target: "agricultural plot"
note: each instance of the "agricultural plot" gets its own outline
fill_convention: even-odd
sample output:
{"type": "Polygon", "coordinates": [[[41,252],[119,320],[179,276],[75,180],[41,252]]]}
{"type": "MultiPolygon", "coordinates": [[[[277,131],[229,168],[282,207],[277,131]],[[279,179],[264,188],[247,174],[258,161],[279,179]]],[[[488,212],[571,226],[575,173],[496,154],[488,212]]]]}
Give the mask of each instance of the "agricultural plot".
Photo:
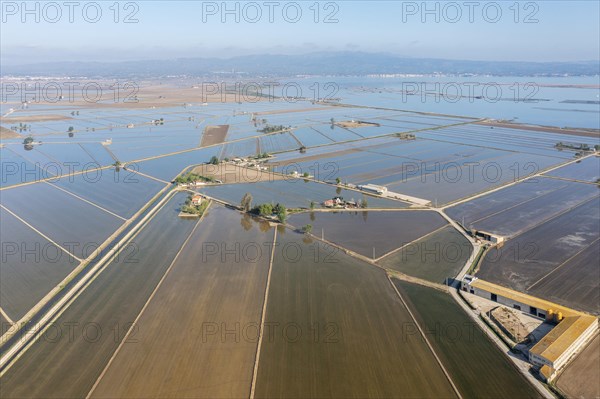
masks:
{"type": "Polygon", "coordinates": [[[246,397],[250,391],[258,340],[258,328],[260,324],[274,233],[273,228],[264,229],[258,222],[218,205],[209,209],[198,229],[194,232],[154,297],[139,320],[138,345],[125,346],[117,355],[92,396],[98,398],[172,396],[193,398],[246,397]]]}
{"type": "Polygon", "coordinates": [[[378,258],[395,249],[403,246],[445,225],[446,221],[437,212],[429,211],[400,211],[396,212],[374,211],[343,211],[341,212],[312,212],[293,215],[288,218],[288,223],[298,228],[311,224],[314,235],[370,258],[378,258]]]}
{"type": "Polygon", "coordinates": [[[451,226],[446,226],[396,251],[381,259],[377,263],[384,268],[398,271],[408,275],[437,283],[444,283],[446,279],[455,277],[463,267],[471,254],[473,248],[469,241],[459,232],[451,226]]]}
{"type": "Polygon", "coordinates": [[[303,145],[297,140],[288,132],[285,133],[268,135],[266,136],[262,136],[259,138],[260,146],[260,152],[262,153],[266,152],[271,153],[283,152],[298,149],[303,145]]]}
{"type": "Polygon", "coordinates": [[[35,148],[35,149],[46,156],[53,161],[62,166],[63,172],[64,174],[110,165],[110,164],[101,165],[94,159],[78,144],[50,144],[46,143],[35,148]]]}
{"type": "Polygon", "coordinates": [[[40,183],[2,191],[2,206],[15,213],[35,228],[74,255],[82,259],[94,253],[101,244],[124,223],[123,219],[60,190],[52,184],[40,183]]]}
{"type": "Polygon", "coordinates": [[[90,156],[93,160],[99,164],[104,166],[113,164],[116,161],[110,154],[102,144],[98,143],[80,143],[80,145],[90,156]]]}
{"type": "Polygon", "coordinates": [[[37,165],[32,163],[5,147],[0,149],[0,187],[7,187],[17,185],[23,183],[38,181],[42,179],[49,178],[55,176],[54,174],[42,169],[37,165]]]}
{"type": "Polygon", "coordinates": [[[309,127],[294,129],[292,133],[305,147],[309,147],[316,146],[333,143],[333,141],[316,130],[309,127]]]}
{"type": "Polygon", "coordinates": [[[578,180],[590,182],[597,182],[600,178],[600,156],[593,156],[547,173],[548,176],[560,177],[561,178],[578,180]]]}
{"type": "Polygon", "coordinates": [[[317,125],[312,127],[323,135],[332,140],[336,142],[340,142],[358,140],[363,139],[364,137],[354,132],[344,128],[334,125],[317,125]]]}
{"type": "Polygon", "coordinates": [[[266,313],[265,324],[271,330],[263,335],[256,385],[256,397],[302,398],[307,397],[363,398],[374,397],[454,397],[453,389],[429,349],[419,336],[405,334],[405,325],[412,320],[388,281],[384,272],[319,242],[307,242],[303,235],[287,231],[278,234],[266,313]]]}
{"type": "Polygon", "coordinates": [[[136,170],[140,172],[165,181],[171,181],[184,170],[191,166],[208,162],[212,156],[219,156],[222,146],[216,146],[204,149],[196,150],[140,162],[135,162],[136,170]]]}
{"type": "Polygon", "coordinates": [[[530,291],[533,295],[543,297],[556,302],[566,299],[571,306],[580,309],[586,310],[600,316],[600,268],[598,265],[598,261],[600,253],[600,240],[597,239],[595,242],[563,263],[552,272],[548,274],[538,283],[534,286],[530,287],[530,291]]]}
{"type": "Polygon", "coordinates": [[[589,256],[593,256],[587,250],[599,239],[600,207],[600,199],[597,197],[510,240],[503,247],[492,249],[484,259],[477,275],[483,279],[523,292],[542,295],[552,293],[552,297],[545,298],[566,306],[592,312],[598,312],[597,294],[591,294],[600,286],[600,280],[588,280],[597,268],[597,262],[586,264],[584,270],[580,269],[560,280],[554,278],[555,273],[560,273],[564,267],[576,267],[578,261],[577,255],[582,256],[582,263],[589,256]],[[544,282],[550,278],[552,283],[544,282]],[[568,262],[575,262],[571,266],[568,262]]]}
{"type": "Polygon", "coordinates": [[[241,200],[245,193],[250,193],[253,198],[253,204],[270,203],[279,203],[284,205],[288,208],[300,208],[309,209],[312,201],[316,207],[321,207],[322,202],[337,196],[341,196],[346,199],[354,199],[360,203],[363,199],[367,201],[368,208],[383,209],[395,209],[409,207],[408,203],[371,196],[352,190],[348,190],[330,185],[318,183],[300,178],[287,178],[283,180],[276,180],[257,183],[246,183],[201,187],[198,191],[209,196],[216,198],[233,205],[239,205],[241,200]]]}
{"type": "Polygon", "coordinates": [[[467,226],[493,214],[495,214],[543,196],[571,185],[567,182],[555,179],[543,178],[533,178],[480,197],[473,200],[450,207],[445,210],[446,214],[455,220],[465,224],[467,226]]]}
{"type": "MultiPolygon", "coordinates": [[[[55,322],[55,328],[51,329],[26,352],[0,379],[3,397],[81,398],[86,396],[98,378],[158,283],[197,222],[176,217],[186,196],[183,192],[170,200],[138,235],[123,250],[92,283],[65,311],[55,322]]],[[[142,331],[136,326],[123,346],[138,346],[139,342],[136,337],[142,331]]]]}
{"type": "Polygon", "coordinates": [[[245,140],[233,142],[225,144],[221,153],[220,159],[229,158],[242,157],[253,156],[260,153],[260,149],[259,140],[255,138],[251,138],[245,140]]]}
{"type": "Polygon", "coordinates": [[[165,184],[138,174],[135,170],[126,170],[122,169],[118,172],[113,169],[104,169],[99,171],[90,173],[65,177],[51,183],[94,203],[126,219],[131,217],[165,186],[165,184]]]}
{"type": "Polygon", "coordinates": [[[557,379],[556,384],[561,391],[571,398],[596,398],[600,397],[600,382],[597,377],[600,373],[600,335],[596,335],[594,339],[586,346],[564,370],[557,379]]]}
{"type": "Polygon", "coordinates": [[[208,146],[224,142],[227,135],[229,129],[229,125],[219,125],[217,126],[206,126],[200,143],[200,147],[208,146]]]}
{"type": "MultiPolygon", "coordinates": [[[[393,279],[394,283],[411,310],[421,328],[425,331],[426,336],[464,398],[492,397],[497,398],[537,398],[541,396],[512,363],[493,343],[474,321],[470,319],[448,294],[434,289],[393,279]]],[[[412,326],[411,333],[418,334],[416,326],[412,326]]]]}
{"type": "Polygon", "coordinates": [[[2,250],[2,262],[0,268],[0,306],[14,322],[21,319],[27,312],[78,266],[79,262],[71,256],[36,232],[5,210],[0,208],[1,221],[0,228],[0,235],[2,250]]]}
{"type": "MultiPolygon", "coordinates": [[[[536,178],[534,182],[523,182],[516,191],[525,188],[529,188],[530,198],[519,202],[514,202],[520,200],[503,190],[490,194],[491,199],[486,196],[474,200],[476,210],[478,206],[487,207],[489,214],[478,219],[465,221],[466,227],[493,233],[508,237],[517,235],[561,213],[569,210],[600,195],[598,188],[593,185],[563,181],[555,181],[548,184],[543,181],[552,179],[536,178]],[[499,199],[500,204],[504,203],[505,208],[500,207],[492,201],[497,198],[499,199]],[[538,180],[544,188],[540,191],[535,190],[538,180]]],[[[469,203],[458,205],[462,209],[470,209],[469,203]]],[[[459,211],[457,216],[462,216],[459,211]]]]}

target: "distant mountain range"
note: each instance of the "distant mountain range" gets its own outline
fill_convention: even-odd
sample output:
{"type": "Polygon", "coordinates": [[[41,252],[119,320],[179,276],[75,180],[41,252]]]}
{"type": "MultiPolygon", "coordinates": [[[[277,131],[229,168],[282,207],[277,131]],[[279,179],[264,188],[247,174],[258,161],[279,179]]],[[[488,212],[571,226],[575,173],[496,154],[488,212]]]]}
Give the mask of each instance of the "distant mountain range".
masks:
{"type": "Polygon", "coordinates": [[[300,55],[273,55],[269,54],[233,57],[228,59],[212,58],[184,58],[168,60],[153,60],[117,62],[61,62],[43,63],[15,66],[3,66],[0,72],[4,76],[67,76],[141,78],[168,76],[189,76],[240,75],[278,77],[302,75],[361,75],[384,74],[432,74],[517,76],[600,75],[600,61],[564,62],[525,62],[453,60],[428,58],[411,58],[382,53],[346,52],[320,52],[300,55]]]}

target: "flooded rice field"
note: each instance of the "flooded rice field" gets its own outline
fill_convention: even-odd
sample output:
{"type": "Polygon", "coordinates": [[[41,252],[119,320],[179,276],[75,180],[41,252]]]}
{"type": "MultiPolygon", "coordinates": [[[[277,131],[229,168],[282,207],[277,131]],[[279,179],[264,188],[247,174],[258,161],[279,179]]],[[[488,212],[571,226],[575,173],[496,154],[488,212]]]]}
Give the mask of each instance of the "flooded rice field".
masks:
{"type": "Polygon", "coordinates": [[[459,232],[451,226],[446,226],[431,233],[422,238],[407,245],[377,261],[377,264],[387,269],[398,271],[404,274],[436,283],[442,284],[457,276],[471,255],[473,248],[470,242],[459,232]]]}
{"type": "Polygon", "coordinates": [[[587,262],[597,256],[597,244],[600,234],[598,227],[600,220],[600,198],[595,197],[514,238],[501,247],[492,249],[484,259],[477,275],[484,279],[519,291],[541,296],[557,303],[598,314],[598,289],[600,281],[597,277],[598,269],[597,262],[587,262]],[[566,275],[561,272],[565,269],[577,268],[577,273],[566,275]],[[560,279],[556,278],[557,274],[565,277],[560,279]]]}
{"type": "MultiPolygon", "coordinates": [[[[57,320],[44,338],[37,341],[2,377],[2,395],[8,397],[48,397],[50,392],[55,398],[76,397],[85,397],[88,393],[131,328],[137,316],[196,224],[197,220],[181,219],[176,216],[186,196],[182,192],[168,202],[150,222],[123,250],[57,320]],[[33,378],[37,383],[31,384],[33,378]]],[[[136,346],[140,343],[135,336],[142,332],[135,326],[122,346],[136,346]]]]}
{"type": "Polygon", "coordinates": [[[288,223],[298,229],[308,225],[312,225],[312,234],[369,258],[378,258],[397,248],[407,245],[420,237],[446,225],[446,221],[438,213],[430,211],[403,211],[393,212],[360,210],[362,211],[318,212],[305,212],[300,214],[292,215],[288,218],[288,223]]]}
{"type": "Polygon", "coordinates": [[[466,227],[484,231],[507,237],[515,236],[536,226],[593,198],[600,196],[600,192],[597,186],[567,181],[543,178],[535,178],[510,187],[459,205],[448,210],[448,214],[466,227]]]}
{"type": "Polygon", "coordinates": [[[303,235],[287,231],[278,235],[270,286],[265,323],[280,327],[270,336],[263,336],[256,386],[257,397],[378,397],[454,397],[453,390],[429,349],[419,336],[404,334],[406,325],[411,319],[383,271],[363,263],[339,251],[335,251],[319,242],[309,242],[303,235]]]}
{"type": "Polygon", "coordinates": [[[278,180],[255,183],[245,183],[210,186],[200,188],[199,192],[237,206],[246,192],[253,196],[253,204],[270,203],[279,203],[284,205],[288,208],[300,208],[309,209],[312,201],[318,207],[322,207],[322,203],[337,196],[360,203],[364,198],[367,202],[367,208],[393,209],[409,207],[408,203],[371,196],[357,191],[345,189],[327,184],[318,183],[298,178],[291,178],[283,180],[278,180]]]}
{"type": "Polygon", "coordinates": [[[49,241],[4,209],[0,208],[1,223],[0,230],[0,235],[2,250],[2,263],[0,267],[0,307],[14,321],[18,321],[37,303],[45,296],[79,265],[79,261],[74,258],[58,246],[49,241]]]}
{"type": "Polygon", "coordinates": [[[125,219],[78,198],[55,185],[47,183],[39,183],[2,191],[2,206],[17,215],[34,228],[77,257],[82,259],[94,253],[100,245],[124,223],[125,219]]]}
{"type": "Polygon", "coordinates": [[[211,206],[183,249],[138,322],[137,345],[125,345],[115,358],[91,396],[96,398],[170,396],[176,393],[176,397],[187,398],[245,397],[250,390],[258,341],[258,333],[274,237],[274,228],[267,228],[237,212],[216,205],[211,206]],[[234,253],[236,245],[243,249],[243,256],[234,253]]]}
{"type": "Polygon", "coordinates": [[[449,294],[427,287],[393,279],[394,283],[416,318],[418,323],[428,334],[427,338],[440,358],[463,397],[487,397],[491,395],[498,398],[536,398],[541,396],[505,355],[495,345],[473,320],[456,304],[449,294]]]}

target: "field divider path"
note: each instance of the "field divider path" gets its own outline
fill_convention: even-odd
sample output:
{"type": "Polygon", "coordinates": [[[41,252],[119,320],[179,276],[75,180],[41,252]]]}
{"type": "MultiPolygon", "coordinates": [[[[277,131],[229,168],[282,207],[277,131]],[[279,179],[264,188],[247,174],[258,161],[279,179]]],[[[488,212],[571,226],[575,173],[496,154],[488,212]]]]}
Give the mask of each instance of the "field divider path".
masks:
{"type": "Polygon", "coordinates": [[[384,258],[397,252],[416,242],[426,238],[438,232],[447,227],[448,227],[448,224],[446,224],[424,235],[417,239],[402,245],[401,246],[391,250],[381,256],[374,259],[373,258],[373,262],[377,263],[378,262],[384,258]]]}
{"type": "Polygon", "coordinates": [[[0,314],[12,325],[16,324],[15,323],[1,307],[0,308],[0,314]]]}
{"type": "Polygon", "coordinates": [[[261,315],[261,320],[259,332],[259,336],[253,369],[253,374],[250,391],[250,399],[254,399],[255,395],[255,391],[259,365],[260,355],[264,333],[264,328],[266,316],[271,277],[272,268],[274,260],[275,250],[277,238],[277,228],[274,228],[274,234],[273,243],[269,265],[265,290],[265,293],[261,315]]]}
{"type": "MultiPolygon", "coordinates": [[[[172,198],[176,191],[171,191],[160,200],[148,214],[144,216],[141,220],[86,273],[74,286],[47,311],[41,316],[28,335],[19,340],[4,352],[0,358],[0,379],[10,368],[41,336],[50,326],[52,322],[58,319],[66,310],[97,277],[112,260],[125,248],[125,244],[140,233],[140,232],[163,206],[172,198]]],[[[4,345],[11,337],[6,338],[9,332],[1,336],[0,345],[4,345]]],[[[78,268],[88,263],[91,259],[81,262],[78,268]]],[[[37,305],[30,312],[38,312],[37,305]]],[[[23,319],[31,320],[31,316],[26,315],[23,319]]],[[[16,334],[19,328],[12,333],[16,334]]],[[[6,208],[0,204],[0,207],[6,208]]]]}
{"type": "Polygon", "coordinates": [[[99,384],[113,362],[128,339],[135,326],[152,300],[166,278],[169,274],[175,264],[181,253],[187,245],[189,241],[200,224],[210,207],[210,202],[203,214],[196,223],[196,224],[179,250],[173,259],[171,263],[150,295],[129,329],[119,344],[119,345],[111,357],[94,384],[86,396],[86,399],[91,397],[91,396],[99,384]]]}
{"type": "Polygon", "coordinates": [[[427,345],[452,387],[456,394],[458,398],[462,399],[463,398],[460,392],[453,381],[449,373],[446,369],[441,360],[438,356],[419,323],[397,288],[394,284],[390,276],[387,275],[388,280],[412,319],[419,331],[423,339],[427,345]]]}
{"type": "Polygon", "coordinates": [[[95,207],[103,211],[124,221],[127,221],[127,219],[97,204],[67,190],[63,188],[51,183],[45,182],[47,184],[74,197],[95,207]]]}

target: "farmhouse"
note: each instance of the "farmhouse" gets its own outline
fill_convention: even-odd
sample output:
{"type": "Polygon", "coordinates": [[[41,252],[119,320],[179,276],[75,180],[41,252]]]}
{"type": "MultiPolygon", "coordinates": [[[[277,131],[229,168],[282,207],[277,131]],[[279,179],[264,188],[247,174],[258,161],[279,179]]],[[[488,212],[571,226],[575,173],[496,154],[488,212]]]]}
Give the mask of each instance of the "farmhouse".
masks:
{"type": "Polygon", "coordinates": [[[548,381],[555,377],[558,371],[569,361],[572,356],[592,338],[598,329],[598,322],[597,318],[551,302],[482,280],[474,276],[466,275],[461,283],[461,290],[477,295],[501,304],[543,319],[548,322],[556,323],[556,326],[535,345],[529,350],[529,361],[535,366],[539,367],[541,376],[548,381]]]}
{"type": "Polygon", "coordinates": [[[193,196],[191,200],[191,204],[195,206],[201,205],[203,199],[201,195],[197,195],[197,194],[193,196]]]}

